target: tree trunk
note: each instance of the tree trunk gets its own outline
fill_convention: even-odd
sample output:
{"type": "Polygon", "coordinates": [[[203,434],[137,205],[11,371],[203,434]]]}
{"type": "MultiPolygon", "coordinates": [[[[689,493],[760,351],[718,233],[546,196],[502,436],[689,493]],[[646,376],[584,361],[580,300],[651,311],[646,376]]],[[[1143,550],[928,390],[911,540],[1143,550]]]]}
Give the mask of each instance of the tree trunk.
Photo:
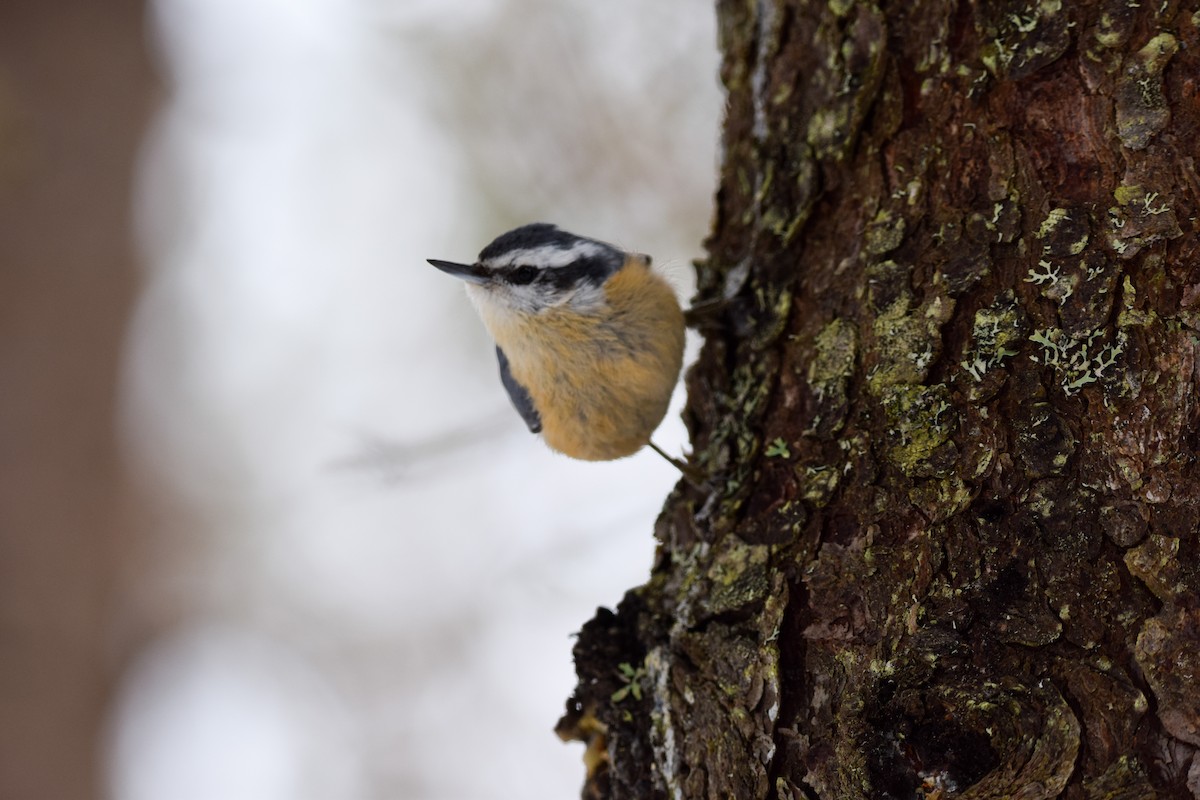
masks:
{"type": "Polygon", "coordinates": [[[709,478],[702,488],[680,483],[658,522],[659,554],[650,580],[584,626],[575,651],[580,684],[558,731],[588,743],[586,796],[612,798],[1200,798],[1200,482],[1196,360],[1200,331],[1200,254],[1195,233],[1200,191],[1194,163],[1200,123],[1200,13],[1177,0],[824,2],[717,2],[728,110],[710,256],[699,268],[699,303],[715,303],[702,355],[688,377],[694,461],[709,478]]]}

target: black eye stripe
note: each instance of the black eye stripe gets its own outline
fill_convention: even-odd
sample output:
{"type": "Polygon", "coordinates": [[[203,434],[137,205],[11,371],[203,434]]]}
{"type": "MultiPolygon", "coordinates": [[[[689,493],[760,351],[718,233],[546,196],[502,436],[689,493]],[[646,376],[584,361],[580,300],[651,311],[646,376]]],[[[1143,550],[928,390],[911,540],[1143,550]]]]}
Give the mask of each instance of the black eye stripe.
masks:
{"type": "Polygon", "coordinates": [[[574,262],[563,266],[542,269],[526,264],[520,264],[503,270],[502,275],[504,280],[512,285],[523,286],[535,283],[543,284],[558,290],[565,290],[584,282],[600,285],[620,267],[620,262],[603,256],[581,258],[574,262]]]}
{"type": "Polygon", "coordinates": [[[509,282],[518,285],[526,285],[531,283],[539,276],[539,270],[532,266],[528,265],[519,265],[508,271],[507,276],[509,282]]]}
{"type": "Polygon", "coordinates": [[[507,265],[498,270],[500,278],[513,285],[527,285],[535,282],[559,290],[565,290],[582,282],[601,284],[622,267],[626,255],[617,248],[602,242],[574,235],[547,223],[533,223],[512,230],[498,237],[480,252],[479,261],[486,266],[490,263],[505,263],[508,256],[507,265]],[[534,259],[544,258],[561,263],[561,257],[555,251],[571,251],[578,257],[569,263],[554,267],[538,267],[524,256],[532,255],[534,259]],[[517,272],[527,266],[533,266],[535,273],[517,272]],[[524,263],[512,263],[517,258],[521,258],[524,263]]]}

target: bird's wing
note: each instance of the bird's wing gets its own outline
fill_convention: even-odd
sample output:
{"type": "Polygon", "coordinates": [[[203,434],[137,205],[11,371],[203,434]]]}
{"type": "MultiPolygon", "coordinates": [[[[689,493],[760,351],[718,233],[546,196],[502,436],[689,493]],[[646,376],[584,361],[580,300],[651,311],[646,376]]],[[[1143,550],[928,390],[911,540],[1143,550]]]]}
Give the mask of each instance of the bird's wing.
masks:
{"type": "Polygon", "coordinates": [[[526,423],[531,432],[538,433],[542,430],[541,418],[527,389],[515,379],[511,373],[508,359],[502,349],[497,345],[496,352],[499,363],[501,380],[514,406],[526,423]]]}

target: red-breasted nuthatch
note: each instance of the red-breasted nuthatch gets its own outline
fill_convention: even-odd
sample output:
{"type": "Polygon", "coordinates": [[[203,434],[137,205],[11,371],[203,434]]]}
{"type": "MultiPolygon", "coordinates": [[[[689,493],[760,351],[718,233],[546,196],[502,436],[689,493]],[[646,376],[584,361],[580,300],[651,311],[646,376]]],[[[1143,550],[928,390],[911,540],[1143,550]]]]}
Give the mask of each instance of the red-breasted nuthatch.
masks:
{"type": "Polygon", "coordinates": [[[432,265],[467,282],[467,291],[497,345],[501,382],[532,433],[540,432],[550,448],[582,460],[609,460],[628,456],[648,444],[677,466],[685,467],[650,443],[650,437],[663,418],[681,369],[685,335],[684,315],[672,289],[662,277],[651,270],[649,256],[625,251],[606,243],[570,234],[550,224],[534,223],[504,233],[484,248],[473,265],[430,259],[432,265]]]}

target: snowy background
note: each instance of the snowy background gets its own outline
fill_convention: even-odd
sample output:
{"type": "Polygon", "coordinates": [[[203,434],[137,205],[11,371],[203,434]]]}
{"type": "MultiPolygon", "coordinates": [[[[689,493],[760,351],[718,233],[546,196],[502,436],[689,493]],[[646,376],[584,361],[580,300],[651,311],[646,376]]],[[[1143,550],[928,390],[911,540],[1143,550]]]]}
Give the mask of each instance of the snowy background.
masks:
{"type": "MultiPolygon", "coordinates": [[[[552,730],[574,685],[570,637],[594,612],[645,580],[653,552],[652,522],[678,474],[649,450],[619,463],[591,464],[556,456],[526,431],[499,384],[491,344],[457,283],[424,263],[429,256],[468,262],[495,234],[537,219],[654,255],[685,299],[709,221],[721,107],[712,7],[699,1],[477,0],[453,3],[407,0],[159,0],[152,5],[151,44],[169,90],[144,146],[137,202],[140,241],[148,271],[124,357],[121,435],[156,510],[154,530],[127,568],[132,576],[120,626],[138,654],[124,672],[107,737],[109,791],[113,800],[413,800],[576,797],[583,778],[582,744],[562,745],[552,730]]],[[[655,440],[670,453],[685,448],[681,392],[655,440]]]]}

